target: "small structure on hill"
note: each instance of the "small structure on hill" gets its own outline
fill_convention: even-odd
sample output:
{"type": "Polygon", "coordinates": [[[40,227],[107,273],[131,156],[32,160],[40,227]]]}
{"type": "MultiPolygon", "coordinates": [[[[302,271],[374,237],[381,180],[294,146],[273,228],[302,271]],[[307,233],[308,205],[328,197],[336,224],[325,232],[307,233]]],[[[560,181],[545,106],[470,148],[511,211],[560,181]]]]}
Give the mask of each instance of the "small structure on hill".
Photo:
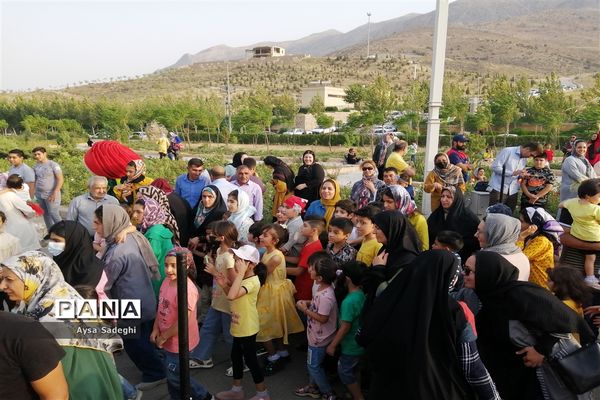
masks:
{"type": "Polygon", "coordinates": [[[281,47],[275,46],[259,46],[254,48],[250,50],[246,50],[247,58],[261,58],[276,57],[280,57],[285,55],[285,49],[281,47]]]}
{"type": "Polygon", "coordinates": [[[323,100],[325,107],[336,107],[339,109],[350,109],[354,108],[353,104],[348,103],[344,100],[346,95],[344,88],[331,86],[331,81],[315,81],[309,83],[308,87],[302,88],[301,91],[301,107],[309,107],[313,97],[319,95],[323,100]]]}

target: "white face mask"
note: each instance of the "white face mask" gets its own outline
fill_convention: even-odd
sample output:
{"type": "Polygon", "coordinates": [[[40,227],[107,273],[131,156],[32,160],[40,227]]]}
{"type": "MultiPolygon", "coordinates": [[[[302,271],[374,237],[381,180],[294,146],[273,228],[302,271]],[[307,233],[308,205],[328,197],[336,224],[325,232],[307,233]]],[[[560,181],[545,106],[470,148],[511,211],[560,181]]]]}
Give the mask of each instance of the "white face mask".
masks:
{"type": "Polygon", "coordinates": [[[49,253],[53,256],[57,256],[61,254],[64,251],[65,247],[65,243],[63,242],[57,242],[52,241],[48,242],[48,249],[49,253]]]}

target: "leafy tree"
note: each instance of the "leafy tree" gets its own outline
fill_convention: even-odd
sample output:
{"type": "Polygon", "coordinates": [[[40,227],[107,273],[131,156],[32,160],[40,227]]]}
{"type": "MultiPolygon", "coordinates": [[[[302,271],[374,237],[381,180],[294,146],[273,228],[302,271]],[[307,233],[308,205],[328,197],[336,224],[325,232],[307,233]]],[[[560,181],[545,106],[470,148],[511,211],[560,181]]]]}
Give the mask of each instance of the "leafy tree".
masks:
{"type": "Polygon", "coordinates": [[[333,126],[334,124],[334,119],[333,117],[326,114],[320,114],[316,119],[318,125],[323,128],[328,128],[333,126]]]}
{"type": "Polygon", "coordinates": [[[274,97],[273,102],[273,110],[274,122],[277,123],[287,125],[294,125],[295,117],[298,112],[299,108],[296,98],[288,93],[285,93],[281,95],[274,97]]]}
{"type": "Polygon", "coordinates": [[[354,104],[354,109],[358,111],[362,110],[365,101],[366,95],[366,90],[364,85],[358,84],[352,84],[347,88],[345,90],[345,94],[344,101],[347,103],[354,104]]]}
{"type": "Polygon", "coordinates": [[[390,83],[382,76],[378,76],[373,84],[369,85],[366,90],[365,103],[364,111],[368,116],[367,120],[368,120],[372,123],[380,124],[384,123],[388,114],[396,108],[398,100],[397,97],[392,90],[390,83]]]}
{"type": "Polygon", "coordinates": [[[21,121],[21,125],[27,132],[47,135],[48,130],[50,126],[50,121],[46,118],[42,116],[36,115],[28,115],[21,121]]]}
{"type": "Polygon", "coordinates": [[[464,124],[469,108],[468,100],[462,88],[456,83],[450,81],[446,81],[443,88],[442,102],[442,106],[440,114],[442,118],[454,118],[458,120],[460,124],[460,131],[464,132],[464,124]]]}
{"type": "Polygon", "coordinates": [[[400,108],[405,114],[398,123],[397,125],[407,122],[411,131],[414,127],[416,128],[417,136],[420,135],[420,125],[422,117],[422,113],[426,112],[429,98],[429,86],[427,82],[413,81],[407,93],[403,98],[402,104],[400,108]]]}
{"type": "MultiPolygon", "coordinates": [[[[514,120],[518,118],[519,114],[518,104],[515,89],[504,75],[494,81],[489,91],[489,99],[488,99],[491,112],[493,116],[493,123],[505,126],[505,134],[509,134],[510,125],[514,120]]],[[[505,145],[506,143],[506,135],[505,137],[505,145]]]]}
{"type": "Polygon", "coordinates": [[[7,134],[7,130],[9,126],[8,122],[6,120],[2,119],[0,119],[0,129],[3,130],[5,135],[7,134]]]}
{"type": "Polygon", "coordinates": [[[590,131],[595,131],[600,129],[600,74],[596,74],[593,86],[583,91],[581,96],[583,100],[587,101],[587,103],[575,118],[575,120],[581,128],[590,131]]]}
{"type": "Polygon", "coordinates": [[[315,95],[311,100],[310,104],[309,105],[309,113],[310,113],[315,116],[315,118],[325,112],[324,100],[323,99],[320,95],[315,95]]]}
{"type": "Polygon", "coordinates": [[[567,120],[569,110],[574,109],[573,104],[565,95],[562,89],[560,82],[554,73],[543,81],[539,86],[540,95],[534,101],[534,107],[536,120],[543,124],[546,128],[554,137],[554,142],[558,142],[558,137],[562,124],[567,120]]]}

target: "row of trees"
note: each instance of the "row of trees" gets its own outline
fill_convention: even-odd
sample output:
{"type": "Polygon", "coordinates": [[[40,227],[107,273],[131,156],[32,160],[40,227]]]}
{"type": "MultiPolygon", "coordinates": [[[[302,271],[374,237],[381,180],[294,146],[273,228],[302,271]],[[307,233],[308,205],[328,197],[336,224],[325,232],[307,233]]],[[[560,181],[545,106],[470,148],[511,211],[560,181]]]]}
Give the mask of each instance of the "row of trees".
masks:
{"type": "MultiPolygon", "coordinates": [[[[189,135],[190,132],[206,132],[219,135],[228,126],[223,99],[216,95],[205,97],[165,97],[129,102],[101,100],[95,102],[56,95],[47,97],[33,95],[29,97],[18,96],[11,100],[0,100],[0,129],[6,133],[10,130],[44,135],[66,132],[78,134],[105,132],[121,139],[131,131],[144,130],[149,122],[156,121],[172,131],[189,135]]],[[[556,75],[551,75],[537,85],[539,95],[531,96],[532,83],[526,79],[512,80],[502,76],[495,79],[488,86],[483,88],[482,99],[475,114],[470,114],[466,87],[448,79],[444,86],[441,116],[446,122],[454,121],[460,128],[485,132],[497,132],[496,126],[507,133],[514,122],[525,122],[539,125],[554,136],[558,135],[561,125],[566,122],[576,122],[582,130],[594,130],[600,119],[600,74],[595,77],[595,84],[582,92],[581,99],[576,100],[565,94],[556,75]]],[[[415,81],[399,95],[384,77],[379,76],[369,85],[351,84],[346,90],[346,101],[355,105],[355,112],[349,116],[348,129],[383,124],[392,110],[403,110],[403,115],[396,123],[419,134],[423,121],[423,113],[427,112],[429,93],[428,81],[415,81]]],[[[268,131],[274,126],[292,127],[299,108],[296,97],[288,93],[272,96],[263,90],[238,95],[233,99],[231,120],[233,132],[252,133],[268,131]]],[[[312,101],[308,111],[315,116],[319,125],[326,128],[334,124],[333,118],[325,113],[323,99],[317,96],[312,101]]]]}
{"type": "MultiPolygon", "coordinates": [[[[506,133],[510,133],[510,125],[517,122],[541,125],[554,139],[558,136],[561,126],[566,122],[576,122],[581,130],[595,131],[600,120],[600,74],[595,76],[594,86],[581,92],[581,99],[577,101],[565,93],[557,76],[552,74],[537,84],[537,94],[532,95],[533,83],[524,78],[512,80],[504,76],[496,77],[489,86],[484,88],[476,113],[469,114],[469,99],[466,94],[466,89],[456,82],[446,80],[443,91],[441,118],[448,122],[456,122],[462,131],[466,128],[484,132],[499,132],[494,128],[499,127],[506,133]]],[[[350,126],[369,126],[386,122],[388,114],[393,110],[404,111],[403,117],[397,120],[397,124],[404,125],[418,134],[423,115],[428,110],[429,92],[429,84],[423,81],[414,81],[403,96],[397,96],[384,78],[378,77],[373,84],[366,86],[355,84],[346,89],[346,101],[355,104],[356,114],[351,115],[350,126]]]]}

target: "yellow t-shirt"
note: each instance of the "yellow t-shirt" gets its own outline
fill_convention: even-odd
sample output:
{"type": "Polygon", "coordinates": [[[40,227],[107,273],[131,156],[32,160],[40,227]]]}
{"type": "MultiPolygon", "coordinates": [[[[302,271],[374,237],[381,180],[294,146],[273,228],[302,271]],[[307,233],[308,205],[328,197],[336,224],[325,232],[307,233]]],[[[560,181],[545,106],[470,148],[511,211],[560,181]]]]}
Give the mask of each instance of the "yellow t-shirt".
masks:
{"type": "Polygon", "coordinates": [[[544,288],[549,289],[547,283],[548,279],[547,268],[554,268],[554,249],[551,241],[547,238],[541,235],[538,235],[525,246],[523,241],[518,241],[516,246],[520,247],[529,260],[530,264],[530,272],[529,281],[535,283],[544,288]]]}
{"type": "Polygon", "coordinates": [[[247,337],[258,333],[260,327],[257,306],[257,299],[260,286],[259,277],[255,275],[243,280],[241,286],[246,289],[246,294],[234,300],[230,300],[231,318],[231,325],[230,332],[233,337],[247,337]]]}
{"type": "Polygon", "coordinates": [[[363,240],[360,248],[356,256],[356,261],[364,262],[368,267],[371,267],[373,259],[378,253],[382,246],[375,238],[370,240],[363,240]]]}
{"type": "Polygon", "coordinates": [[[415,211],[412,215],[408,216],[409,221],[415,229],[418,236],[421,242],[422,246],[422,251],[426,251],[429,250],[429,243],[428,228],[427,221],[423,215],[415,211]]]}
{"type": "Polygon", "coordinates": [[[588,203],[584,204],[579,204],[579,198],[573,198],[565,201],[564,206],[569,212],[573,218],[573,222],[570,233],[575,237],[581,240],[592,242],[600,242],[600,206],[588,203]]]}
{"type": "MultiPolygon", "coordinates": [[[[222,288],[213,279],[212,298],[212,308],[221,312],[230,313],[230,303],[222,288]]],[[[222,252],[218,247],[215,262],[215,267],[217,271],[222,273],[227,277],[227,270],[233,268],[234,268],[234,256],[229,252],[222,252]]]]}
{"type": "Polygon", "coordinates": [[[397,169],[398,174],[402,174],[408,167],[408,165],[400,155],[396,152],[392,152],[388,158],[385,164],[386,169],[387,168],[389,167],[393,167],[397,169]]]}

